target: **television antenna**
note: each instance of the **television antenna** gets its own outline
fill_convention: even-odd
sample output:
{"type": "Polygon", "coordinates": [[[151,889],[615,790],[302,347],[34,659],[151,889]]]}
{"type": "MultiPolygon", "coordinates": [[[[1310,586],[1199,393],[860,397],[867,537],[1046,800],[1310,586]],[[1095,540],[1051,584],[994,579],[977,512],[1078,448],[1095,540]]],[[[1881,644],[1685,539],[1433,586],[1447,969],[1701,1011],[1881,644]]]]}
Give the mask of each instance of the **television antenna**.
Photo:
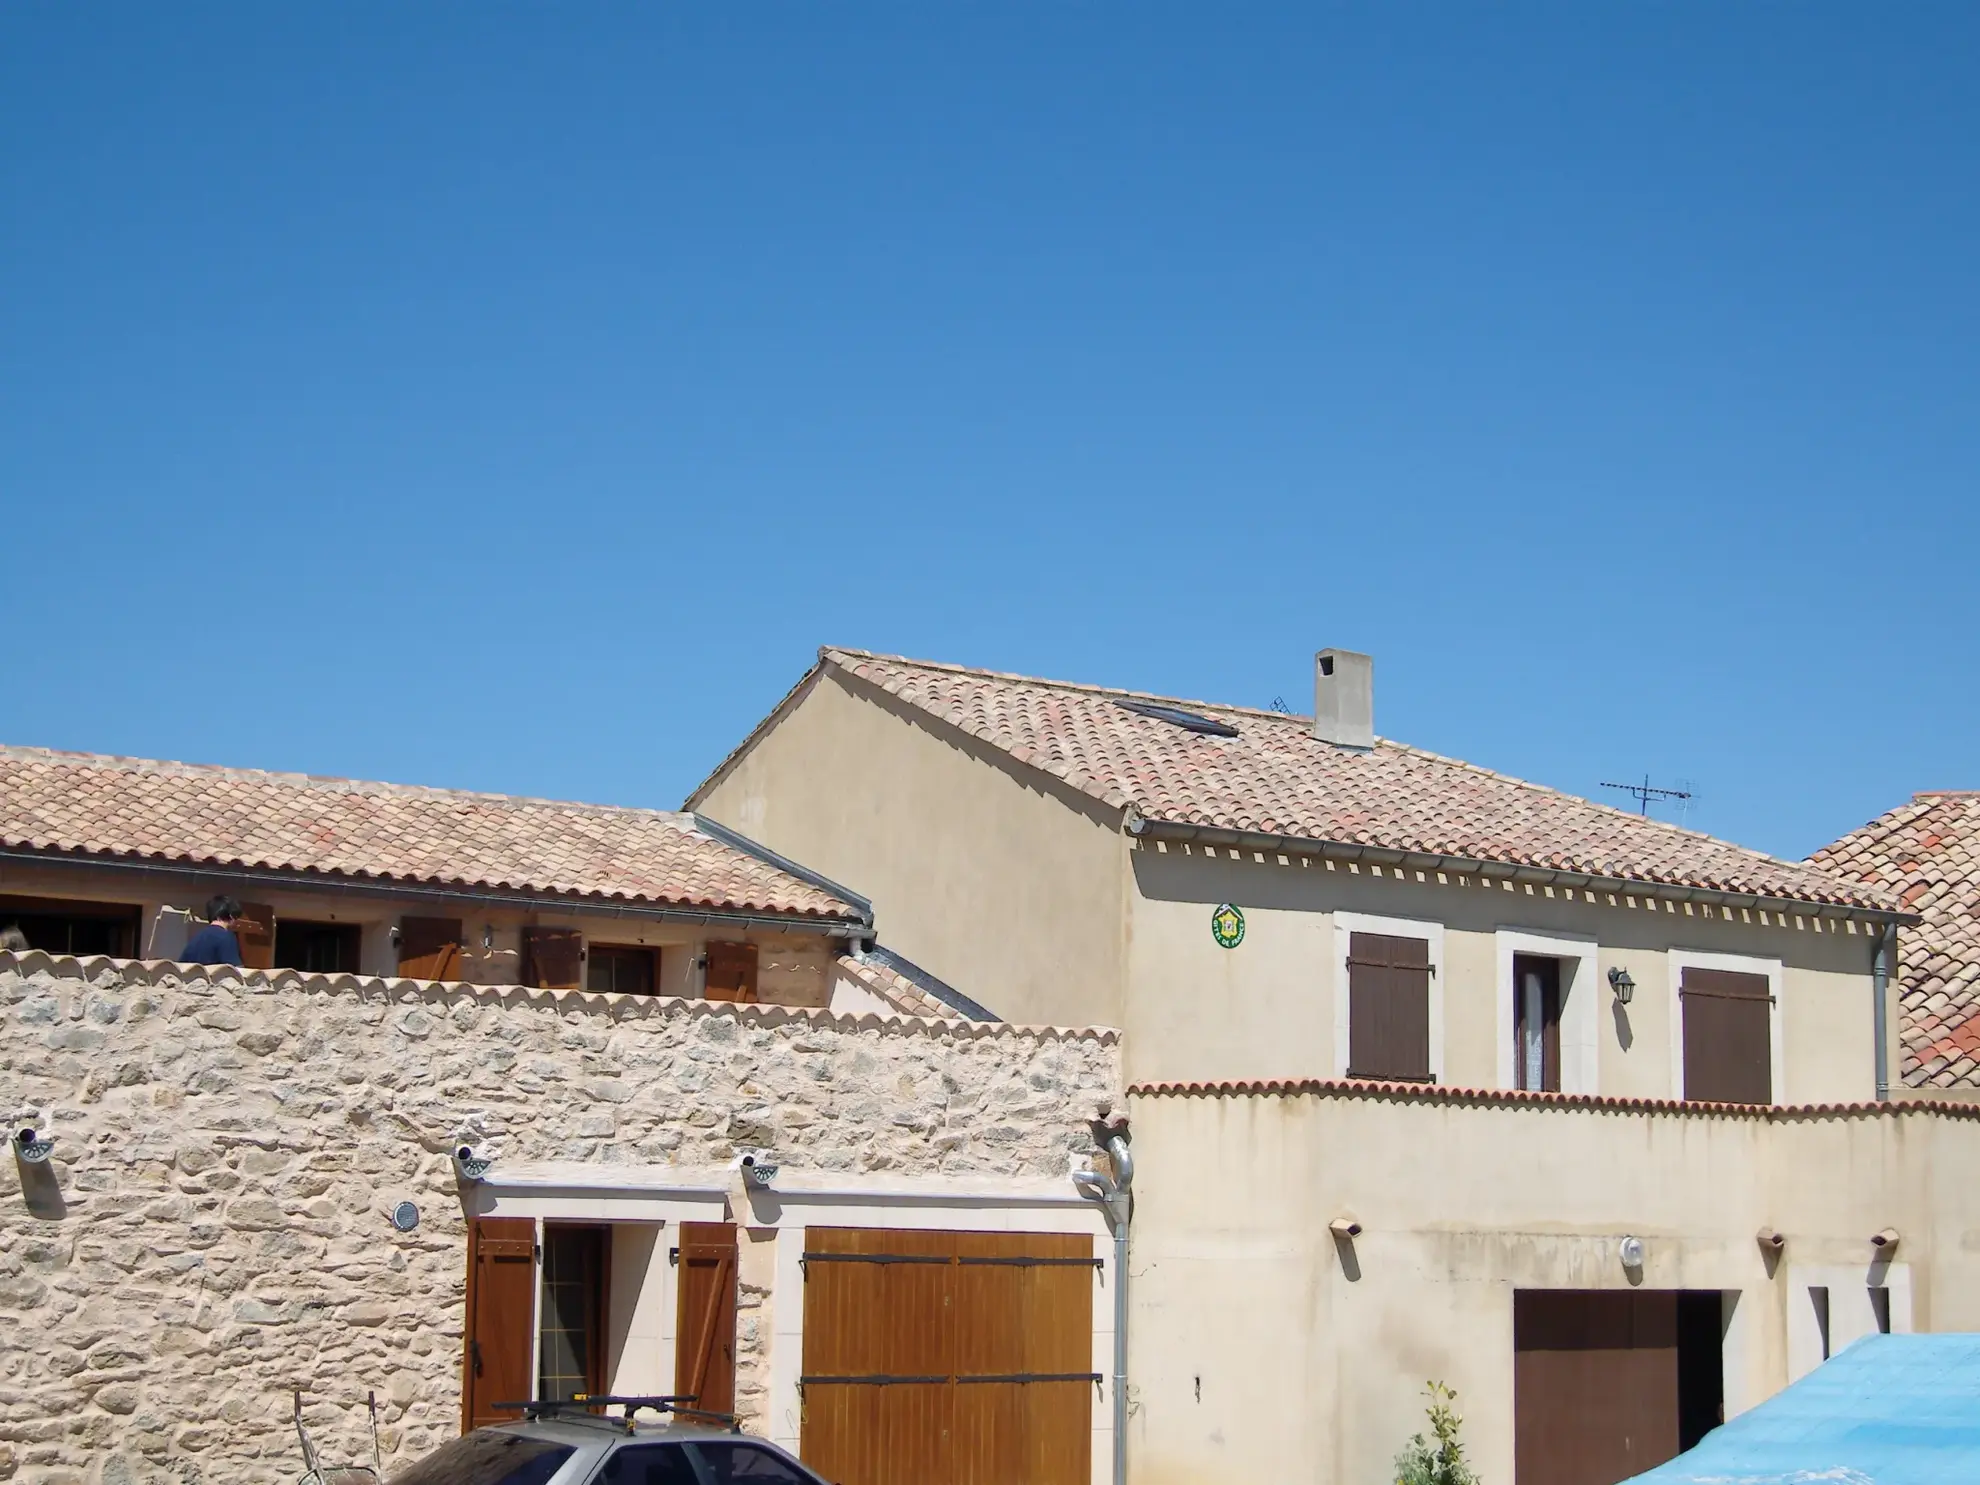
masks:
{"type": "Polygon", "coordinates": [[[1652,787],[1649,776],[1646,772],[1642,784],[1626,784],[1603,781],[1601,787],[1614,789],[1627,794],[1639,802],[1641,815],[1647,817],[1650,806],[1653,801],[1675,800],[1689,802],[1694,794],[1689,788],[1670,788],[1652,787]]]}

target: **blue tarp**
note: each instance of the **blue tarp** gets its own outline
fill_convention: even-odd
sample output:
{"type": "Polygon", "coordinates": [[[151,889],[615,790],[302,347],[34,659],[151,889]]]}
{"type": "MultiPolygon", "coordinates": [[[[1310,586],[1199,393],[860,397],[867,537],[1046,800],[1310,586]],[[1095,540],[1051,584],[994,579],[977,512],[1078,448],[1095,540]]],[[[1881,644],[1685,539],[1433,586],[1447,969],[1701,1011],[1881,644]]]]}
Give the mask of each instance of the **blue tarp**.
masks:
{"type": "Polygon", "coordinates": [[[1624,1485],[1957,1485],[1980,1481],[1980,1334],[1934,1335],[1879,1335],[1863,1338],[1784,1391],[1712,1432],[1696,1447],[1624,1485]]]}

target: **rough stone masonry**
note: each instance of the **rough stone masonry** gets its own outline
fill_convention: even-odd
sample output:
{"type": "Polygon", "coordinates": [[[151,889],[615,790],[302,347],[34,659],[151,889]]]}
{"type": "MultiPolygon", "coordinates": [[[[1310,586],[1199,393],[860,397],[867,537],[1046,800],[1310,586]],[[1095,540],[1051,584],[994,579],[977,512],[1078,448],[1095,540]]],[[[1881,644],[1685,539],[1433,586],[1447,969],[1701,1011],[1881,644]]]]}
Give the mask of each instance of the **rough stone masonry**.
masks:
{"type": "MultiPolygon", "coordinates": [[[[0,1479],[46,1485],[293,1480],[302,1470],[288,1419],[291,1387],[314,1393],[312,1427],[329,1458],[368,1458],[363,1393],[378,1391],[388,1469],[457,1433],[467,1227],[449,1152],[469,1118],[502,1141],[506,1159],[719,1166],[743,1146],[767,1146],[794,1169],[1060,1176],[1087,1147],[1086,1119],[1118,1097],[1115,1036],[652,998],[0,953],[0,1112],[43,1115],[58,1140],[45,1166],[0,1156],[0,1479]],[[414,1233],[398,1233],[386,1214],[409,1196],[424,1214],[414,1233]]],[[[738,1407],[761,1406],[767,1295],[746,1285],[738,1323],[738,1407]]]]}

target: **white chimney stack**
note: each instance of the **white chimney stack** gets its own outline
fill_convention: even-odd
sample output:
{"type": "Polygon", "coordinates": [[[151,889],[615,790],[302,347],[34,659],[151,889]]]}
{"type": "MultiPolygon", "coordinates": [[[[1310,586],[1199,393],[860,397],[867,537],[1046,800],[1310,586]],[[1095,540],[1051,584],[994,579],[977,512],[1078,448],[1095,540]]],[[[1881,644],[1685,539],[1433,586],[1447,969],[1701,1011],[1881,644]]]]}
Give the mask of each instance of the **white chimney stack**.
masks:
{"type": "Polygon", "coordinates": [[[1342,748],[1366,751],[1374,747],[1372,676],[1372,658],[1367,654],[1331,648],[1316,653],[1314,735],[1320,740],[1342,748]]]}

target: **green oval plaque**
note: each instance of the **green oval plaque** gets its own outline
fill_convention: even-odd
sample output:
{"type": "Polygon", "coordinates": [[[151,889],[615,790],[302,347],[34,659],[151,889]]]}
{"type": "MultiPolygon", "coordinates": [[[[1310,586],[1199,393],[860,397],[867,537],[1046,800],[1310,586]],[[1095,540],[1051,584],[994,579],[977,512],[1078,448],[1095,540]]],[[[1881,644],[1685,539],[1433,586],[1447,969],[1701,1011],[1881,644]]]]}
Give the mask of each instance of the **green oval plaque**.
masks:
{"type": "Polygon", "coordinates": [[[1243,940],[1246,927],[1244,917],[1240,909],[1233,905],[1226,903],[1218,906],[1213,913],[1211,923],[1214,938],[1222,948],[1231,949],[1237,947],[1243,940]]]}

